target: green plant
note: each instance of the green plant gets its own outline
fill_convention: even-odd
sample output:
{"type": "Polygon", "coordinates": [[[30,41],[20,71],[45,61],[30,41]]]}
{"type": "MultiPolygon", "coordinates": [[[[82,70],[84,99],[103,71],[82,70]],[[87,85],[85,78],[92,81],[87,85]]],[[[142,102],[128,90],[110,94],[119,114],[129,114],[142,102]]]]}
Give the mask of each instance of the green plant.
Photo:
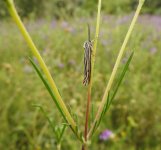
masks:
{"type": "MultiPolygon", "coordinates": [[[[15,8],[13,0],[4,0],[7,4],[8,9],[10,13],[20,30],[26,41],[31,49],[33,54],[37,59],[39,63],[41,70],[39,68],[30,58],[30,61],[34,68],[41,79],[56,105],[63,118],[67,125],[69,126],[80,142],[82,142],[82,150],[83,150],[87,149],[89,142],[99,125],[104,115],[109,108],[116,94],[126,72],[131,61],[133,54],[134,53],[132,53],[127,61],[123,70],[113,91],[112,93],[112,86],[119,66],[123,55],[125,51],[125,48],[129,39],[137,19],[141,9],[144,2],[144,0],[139,0],[139,4],[133,19],[120,50],[114,67],[108,83],[103,97],[94,121],[91,126],[90,130],[88,130],[88,126],[90,111],[90,107],[92,83],[93,72],[96,53],[97,45],[97,43],[99,35],[101,11],[101,0],[99,0],[98,5],[97,21],[96,26],[96,32],[94,40],[94,44],[92,54],[92,62],[91,79],[88,88],[87,108],[86,115],[85,131],[84,138],[83,137],[77,124],[74,120],[74,118],[70,113],[61,97],[56,85],[47,67],[37,49],[19,17],[15,8]]],[[[64,126],[59,137],[58,135],[58,142],[60,138],[61,139],[64,132],[65,127],[64,126]]],[[[44,112],[41,106],[38,107],[44,112]]],[[[50,121],[47,116],[48,121],[52,125],[50,121]]],[[[57,134],[56,131],[55,134],[57,134]]],[[[58,148],[60,148],[59,145],[58,148]]]]}

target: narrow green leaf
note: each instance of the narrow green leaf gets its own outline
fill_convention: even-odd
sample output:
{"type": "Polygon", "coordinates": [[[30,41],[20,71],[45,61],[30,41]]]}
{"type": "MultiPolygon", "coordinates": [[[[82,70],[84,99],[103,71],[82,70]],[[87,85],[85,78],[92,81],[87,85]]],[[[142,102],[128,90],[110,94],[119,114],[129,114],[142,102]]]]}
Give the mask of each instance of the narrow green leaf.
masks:
{"type": "MultiPolygon", "coordinates": [[[[104,110],[105,112],[104,108],[99,119],[97,124],[97,128],[98,128],[102,119],[104,115],[104,110]]],[[[106,105],[107,105],[107,104],[106,103],[106,105]]]]}
{"type": "MultiPolygon", "coordinates": [[[[64,112],[62,111],[60,106],[59,105],[53,92],[48,83],[43,76],[41,72],[35,63],[29,58],[30,61],[37,73],[41,79],[45,86],[52,98],[52,99],[55,103],[58,109],[62,115],[65,121],[67,122],[64,112]]],[[[70,124],[70,128],[71,128],[73,132],[80,141],[81,139],[81,143],[82,141],[81,137],[79,137],[78,130],[75,131],[70,124]]]]}
{"type": "Polygon", "coordinates": [[[109,107],[110,101],[110,90],[108,93],[107,100],[106,104],[105,104],[103,112],[104,112],[103,115],[104,116],[107,111],[109,107]]]}
{"type": "Polygon", "coordinates": [[[73,113],[73,117],[78,127],[78,115],[75,113],[73,113]]]}
{"type": "Polygon", "coordinates": [[[66,124],[63,124],[63,129],[62,127],[61,132],[59,138],[58,143],[60,143],[63,136],[65,130],[67,126],[66,124]]]}
{"type": "Polygon", "coordinates": [[[95,132],[97,128],[97,123],[99,122],[96,121],[93,128],[92,133],[92,137],[95,132]]]}
{"type": "Polygon", "coordinates": [[[113,94],[111,98],[110,99],[110,94],[108,93],[107,101],[101,114],[100,118],[98,122],[98,126],[97,124],[98,127],[103,117],[110,106],[118,90],[125,75],[128,69],[128,68],[133,56],[133,52],[132,52],[125,65],[122,71],[122,72],[119,77],[116,87],[113,94]]]}
{"type": "Polygon", "coordinates": [[[109,106],[111,104],[119,88],[126,73],[128,69],[130,63],[132,59],[134,52],[132,52],[125,65],[121,74],[120,75],[120,76],[118,80],[118,82],[115,89],[113,94],[111,98],[110,97],[110,102],[109,106]]]}
{"type": "Polygon", "coordinates": [[[128,68],[133,56],[133,52],[132,52],[125,65],[122,71],[122,72],[119,77],[118,82],[114,91],[112,97],[110,97],[110,92],[108,93],[107,102],[106,102],[102,112],[101,113],[99,120],[95,123],[92,133],[92,135],[93,135],[95,131],[96,131],[100,124],[100,123],[102,120],[105,114],[109,108],[118,90],[125,75],[128,69],[128,68]]]}
{"type": "Polygon", "coordinates": [[[64,112],[62,111],[58,103],[57,102],[56,98],[53,92],[48,83],[43,76],[43,75],[37,66],[32,60],[32,59],[29,58],[29,59],[35,70],[39,76],[40,78],[43,82],[45,86],[52,98],[52,99],[55,103],[58,109],[62,115],[65,121],[67,122],[64,112]]]}
{"type": "Polygon", "coordinates": [[[109,107],[109,103],[110,99],[109,94],[108,95],[107,101],[104,107],[100,117],[97,123],[97,126],[95,128],[95,132],[96,130],[99,126],[106,112],[109,107]]]}
{"type": "Polygon", "coordinates": [[[92,102],[92,106],[91,115],[91,122],[95,121],[94,120],[94,104],[92,102]]]}

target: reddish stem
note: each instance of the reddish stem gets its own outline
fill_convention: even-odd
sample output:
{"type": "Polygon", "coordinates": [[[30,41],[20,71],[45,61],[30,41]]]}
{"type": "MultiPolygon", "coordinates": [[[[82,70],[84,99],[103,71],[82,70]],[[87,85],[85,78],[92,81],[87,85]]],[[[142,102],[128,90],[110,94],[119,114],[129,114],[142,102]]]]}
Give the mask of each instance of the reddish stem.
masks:
{"type": "MultiPolygon", "coordinates": [[[[85,124],[84,135],[84,136],[86,143],[88,139],[87,140],[88,131],[89,117],[90,119],[89,112],[90,108],[91,96],[91,91],[90,84],[88,87],[87,100],[86,114],[85,124]]],[[[84,144],[82,147],[82,150],[86,150],[86,146],[84,144]]]]}

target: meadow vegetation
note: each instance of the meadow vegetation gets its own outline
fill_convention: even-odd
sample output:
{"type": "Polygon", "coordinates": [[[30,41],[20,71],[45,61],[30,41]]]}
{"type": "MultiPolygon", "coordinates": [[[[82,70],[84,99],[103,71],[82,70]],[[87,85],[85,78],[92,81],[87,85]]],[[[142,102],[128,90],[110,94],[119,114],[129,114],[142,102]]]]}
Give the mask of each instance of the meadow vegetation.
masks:
{"type": "MultiPolygon", "coordinates": [[[[97,6],[97,0],[88,1],[86,0],[51,0],[47,2],[43,0],[29,0],[31,1],[25,0],[15,0],[15,3],[18,9],[18,11],[21,17],[34,18],[40,17],[38,18],[44,17],[49,18],[53,16],[60,19],[61,18],[89,16],[94,15],[94,11],[97,6]]],[[[102,10],[107,13],[112,14],[125,14],[135,10],[139,0],[106,0],[102,1],[102,10]]],[[[161,2],[160,0],[156,0],[152,2],[150,1],[152,0],[146,0],[144,6],[142,10],[143,13],[157,14],[161,14],[161,2]]],[[[0,18],[8,16],[8,13],[6,9],[5,10],[5,5],[3,0],[1,0],[0,3],[0,18]]]]}
{"type": "MultiPolygon", "coordinates": [[[[120,150],[125,149],[132,150],[136,149],[147,150],[159,150],[161,141],[161,60],[161,27],[161,17],[156,15],[149,15],[145,14],[140,16],[137,24],[126,48],[126,53],[122,61],[122,66],[118,69],[120,70],[125,63],[131,51],[134,51],[134,55],[128,71],[120,89],[108,113],[107,113],[93,139],[93,143],[89,148],[93,150],[102,150],[106,149],[113,150],[120,150]],[[99,139],[100,133],[107,129],[111,130],[114,134],[114,138],[104,141],[99,139]]],[[[35,59],[30,53],[29,48],[19,32],[13,21],[9,19],[0,20],[0,115],[0,149],[5,150],[48,150],[55,149],[55,137],[46,119],[39,109],[33,107],[33,103],[41,105],[55,124],[60,125],[63,119],[57,110],[44,86],[31,65],[28,58],[30,56],[35,59]]],[[[83,75],[83,59],[84,51],[82,45],[87,38],[86,29],[86,24],[89,23],[91,27],[92,37],[94,37],[95,26],[95,17],[77,17],[58,20],[53,17],[42,19],[38,19],[24,20],[25,25],[32,37],[55,80],[59,90],[67,106],[72,113],[76,113],[79,119],[78,123],[83,131],[86,100],[86,88],[82,85],[83,75]]],[[[117,56],[118,51],[126,33],[133,14],[125,15],[107,15],[105,9],[101,18],[101,26],[94,72],[92,93],[93,101],[93,110],[95,114],[98,107],[117,56]]],[[[76,142],[76,137],[72,134],[70,129],[68,128],[63,139],[62,146],[62,150],[75,150],[81,147],[81,143],[76,142]]]]}

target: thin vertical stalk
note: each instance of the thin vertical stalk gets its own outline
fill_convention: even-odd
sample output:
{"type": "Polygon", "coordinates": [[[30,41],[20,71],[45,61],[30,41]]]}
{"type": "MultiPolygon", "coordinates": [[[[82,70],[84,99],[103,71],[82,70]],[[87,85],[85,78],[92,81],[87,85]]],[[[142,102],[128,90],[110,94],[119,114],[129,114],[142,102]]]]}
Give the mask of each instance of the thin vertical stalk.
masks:
{"type": "Polygon", "coordinates": [[[90,107],[91,97],[91,89],[92,88],[88,87],[87,100],[86,114],[85,127],[84,132],[84,136],[86,143],[88,139],[87,138],[88,130],[89,116],[90,107]]]}
{"type": "Polygon", "coordinates": [[[61,144],[59,142],[56,147],[57,147],[57,150],[61,150],[61,144]]]}
{"type": "Polygon", "coordinates": [[[96,53],[98,40],[100,28],[100,24],[101,12],[101,4],[102,0],[99,0],[98,3],[98,7],[97,18],[96,27],[95,36],[93,49],[92,54],[92,64],[91,75],[91,79],[90,84],[89,85],[91,90],[92,85],[93,73],[94,68],[95,60],[96,53]]]}
{"type": "Polygon", "coordinates": [[[95,125],[99,119],[103,110],[103,108],[106,102],[109,91],[110,90],[117,72],[119,65],[125,50],[125,48],[132,32],[137,19],[141,10],[142,6],[144,2],[144,0],[140,0],[136,11],[130,26],[128,31],[126,35],[123,43],[120,50],[114,66],[113,70],[108,83],[104,94],[100,105],[95,118],[94,123],[93,123],[91,128],[88,134],[88,138],[90,138],[91,135],[95,125]]]}
{"type": "MultiPolygon", "coordinates": [[[[88,132],[88,126],[90,117],[90,113],[88,112],[90,112],[91,96],[92,82],[93,76],[93,72],[95,60],[96,51],[97,47],[97,43],[99,34],[100,25],[100,21],[101,7],[101,1],[103,0],[99,0],[98,3],[97,19],[96,26],[96,30],[95,34],[94,45],[92,51],[92,57],[91,64],[92,62],[91,73],[91,77],[90,82],[88,86],[87,99],[86,113],[85,126],[84,132],[84,136],[86,143],[88,140],[88,136],[87,138],[88,132]]],[[[82,150],[86,150],[87,148],[86,144],[85,146],[84,144],[82,147],[82,150]]]]}

